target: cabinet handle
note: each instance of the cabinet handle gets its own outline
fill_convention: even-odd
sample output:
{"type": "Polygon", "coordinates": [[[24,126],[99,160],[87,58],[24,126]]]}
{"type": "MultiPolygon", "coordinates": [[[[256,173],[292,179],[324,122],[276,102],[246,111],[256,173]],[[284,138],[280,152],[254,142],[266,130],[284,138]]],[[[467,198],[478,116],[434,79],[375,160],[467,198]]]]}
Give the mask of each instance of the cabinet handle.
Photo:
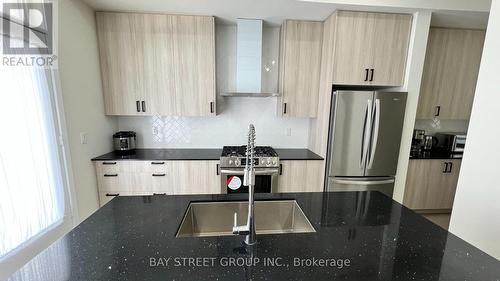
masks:
{"type": "Polygon", "coordinates": [[[283,113],[286,114],[287,114],[287,103],[284,103],[284,109],[283,113]]]}
{"type": "Polygon", "coordinates": [[[151,162],[151,165],[163,165],[166,163],[164,162],[151,162]]]}
{"type": "Polygon", "coordinates": [[[214,102],[210,102],[210,113],[214,113],[214,102]]]}
{"type": "Polygon", "coordinates": [[[142,101],[142,112],[146,112],[146,106],[145,101],[142,101]]]}
{"type": "Polygon", "coordinates": [[[107,177],[116,177],[119,175],[117,174],[105,174],[102,176],[107,177]]]}
{"type": "Polygon", "coordinates": [[[166,174],[152,174],[153,177],[162,177],[166,176],[166,174]]]}
{"type": "Polygon", "coordinates": [[[371,82],[374,80],[374,69],[369,70],[371,71],[370,83],[371,82]]]}
{"type": "Polygon", "coordinates": [[[219,164],[216,164],[216,175],[220,175],[219,170],[219,164]]]}
{"type": "Polygon", "coordinates": [[[440,114],[440,112],[441,106],[436,106],[435,117],[439,116],[440,114]]]}
{"type": "Polygon", "coordinates": [[[279,170],[279,175],[282,175],[283,169],[282,163],[281,165],[280,163],[279,170]]]}
{"type": "Polygon", "coordinates": [[[102,162],[102,165],[115,165],[118,163],[116,162],[102,162]]]}
{"type": "Polygon", "coordinates": [[[140,102],[138,99],[136,102],[136,108],[137,112],[140,112],[141,111],[140,106],[140,102]]]}
{"type": "Polygon", "coordinates": [[[369,77],[369,69],[365,69],[365,81],[364,79],[365,82],[368,81],[369,77]]]}
{"type": "Polygon", "coordinates": [[[451,162],[444,162],[445,166],[443,172],[444,173],[451,173],[452,171],[453,163],[451,162]]]}
{"type": "Polygon", "coordinates": [[[168,195],[165,193],[153,193],[153,195],[168,195]]]}
{"type": "Polygon", "coordinates": [[[119,193],[113,193],[115,194],[111,193],[106,193],[105,196],[110,197],[114,197],[119,196],[119,193]]]}

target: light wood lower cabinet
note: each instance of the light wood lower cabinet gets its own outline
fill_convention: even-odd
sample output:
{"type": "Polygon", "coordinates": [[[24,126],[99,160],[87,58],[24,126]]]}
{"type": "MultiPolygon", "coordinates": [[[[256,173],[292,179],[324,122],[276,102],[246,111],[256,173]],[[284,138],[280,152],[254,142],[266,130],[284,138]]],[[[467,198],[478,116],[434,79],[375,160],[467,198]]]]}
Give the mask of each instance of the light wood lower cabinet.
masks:
{"type": "Polygon", "coordinates": [[[408,207],[415,210],[447,210],[452,209],[461,164],[461,160],[410,160],[408,170],[404,199],[404,204],[408,207]]]}
{"type": "Polygon", "coordinates": [[[177,194],[204,194],[221,193],[220,182],[220,176],[217,175],[217,165],[220,161],[97,161],[94,163],[96,171],[100,205],[103,205],[116,196],[150,195],[157,194],[164,194],[168,195],[177,194]]]}
{"type": "Polygon", "coordinates": [[[278,187],[274,191],[278,193],[295,192],[322,192],[324,189],[324,181],[322,168],[324,170],[323,161],[317,160],[309,160],[305,161],[303,160],[289,161],[285,160],[281,162],[281,173],[279,177],[278,187]]]}
{"type": "Polygon", "coordinates": [[[171,161],[170,164],[171,172],[170,177],[173,188],[173,194],[214,194],[221,193],[220,179],[220,175],[217,175],[217,165],[220,161],[171,161]]]}

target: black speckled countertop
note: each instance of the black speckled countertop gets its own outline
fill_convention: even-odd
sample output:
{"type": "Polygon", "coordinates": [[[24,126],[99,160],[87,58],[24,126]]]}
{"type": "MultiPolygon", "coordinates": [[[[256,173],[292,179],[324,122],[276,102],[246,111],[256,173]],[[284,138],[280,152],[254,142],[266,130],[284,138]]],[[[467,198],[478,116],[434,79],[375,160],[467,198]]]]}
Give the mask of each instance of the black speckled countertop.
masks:
{"type": "Polygon", "coordinates": [[[240,194],[226,195],[176,196],[158,195],[154,196],[116,197],[14,274],[13,280],[285,280],[348,280],[365,281],[382,280],[405,281],[412,280],[455,281],[464,280],[498,281],[500,276],[500,262],[382,194],[377,192],[344,192],[334,193],[256,194],[256,200],[272,200],[293,199],[297,201],[315,229],[316,233],[257,235],[258,242],[253,248],[242,247],[243,236],[235,236],[176,238],[177,229],[190,202],[246,200],[246,196],[240,194]],[[281,266],[273,266],[263,261],[269,259],[281,266]],[[320,260],[331,260],[325,265],[320,260]]]}
{"type": "Polygon", "coordinates": [[[421,151],[417,153],[410,153],[410,159],[417,160],[443,159],[443,160],[450,159],[462,159],[463,155],[463,153],[452,153],[448,151],[438,150],[431,150],[429,151],[421,151]]]}
{"type": "MultiPolygon", "coordinates": [[[[115,152],[111,152],[94,158],[91,161],[125,160],[219,160],[221,155],[222,149],[136,149],[135,153],[126,155],[115,152]]],[[[275,149],[281,160],[323,160],[323,158],[307,149],[275,149]]]]}

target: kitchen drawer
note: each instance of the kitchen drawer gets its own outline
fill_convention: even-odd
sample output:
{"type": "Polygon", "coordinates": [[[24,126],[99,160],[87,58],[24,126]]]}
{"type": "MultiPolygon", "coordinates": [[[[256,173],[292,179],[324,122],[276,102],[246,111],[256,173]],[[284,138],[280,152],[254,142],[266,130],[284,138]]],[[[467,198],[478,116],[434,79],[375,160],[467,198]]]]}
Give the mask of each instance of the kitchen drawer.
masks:
{"type": "Polygon", "coordinates": [[[126,170],[128,170],[127,169],[129,165],[125,162],[127,161],[97,161],[93,164],[95,165],[97,174],[114,174],[122,172],[126,170]]]}
{"type": "Polygon", "coordinates": [[[130,186],[133,186],[134,182],[134,177],[132,173],[122,172],[114,173],[97,174],[97,180],[98,186],[100,191],[113,191],[128,190],[130,186]]]}
{"type": "Polygon", "coordinates": [[[151,192],[100,192],[99,195],[99,202],[101,207],[110,201],[117,196],[150,196],[155,194],[151,192]]]}
{"type": "Polygon", "coordinates": [[[173,194],[172,183],[171,179],[166,175],[164,176],[152,176],[151,179],[151,188],[154,194],[155,193],[162,194],[164,193],[169,195],[173,194]]]}
{"type": "Polygon", "coordinates": [[[167,172],[168,162],[163,160],[159,160],[161,161],[130,161],[131,163],[131,171],[135,172],[144,173],[158,173],[162,174],[167,172]]]}

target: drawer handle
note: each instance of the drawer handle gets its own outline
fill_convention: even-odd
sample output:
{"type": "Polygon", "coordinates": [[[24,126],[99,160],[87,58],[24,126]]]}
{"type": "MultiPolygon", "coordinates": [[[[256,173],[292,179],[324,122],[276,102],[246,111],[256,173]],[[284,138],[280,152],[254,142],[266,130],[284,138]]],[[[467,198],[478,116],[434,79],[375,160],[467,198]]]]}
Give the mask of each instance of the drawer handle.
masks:
{"type": "Polygon", "coordinates": [[[152,174],[153,177],[162,177],[166,176],[166,174],[152,174]]]}
{"type": "Polygon", "coordinates": [[[119,175],[117,174],[104,174],[104,177],[116,177],[119,175]]]}
{"type": "Polygon", "coordinates": [[[103,162],[102,165],[115,165],[118,163],[116,162],[103,162]]]}
{"type": "Polygon", "coordinates": [[[153,195],[168,195],[165,193],[153,193],[153,195]]]}
{"type": "Polygon", "coordinates": [[[166,163],[164,162],[151,162],[151,165],[163,165],[166,163]]]}
{"type": "Polygon", "coordinates": [[[113,193],[115,194],[109,193],[104,194],[108,197],[114,197],[119,196],[119,193],[113,193]]]}

